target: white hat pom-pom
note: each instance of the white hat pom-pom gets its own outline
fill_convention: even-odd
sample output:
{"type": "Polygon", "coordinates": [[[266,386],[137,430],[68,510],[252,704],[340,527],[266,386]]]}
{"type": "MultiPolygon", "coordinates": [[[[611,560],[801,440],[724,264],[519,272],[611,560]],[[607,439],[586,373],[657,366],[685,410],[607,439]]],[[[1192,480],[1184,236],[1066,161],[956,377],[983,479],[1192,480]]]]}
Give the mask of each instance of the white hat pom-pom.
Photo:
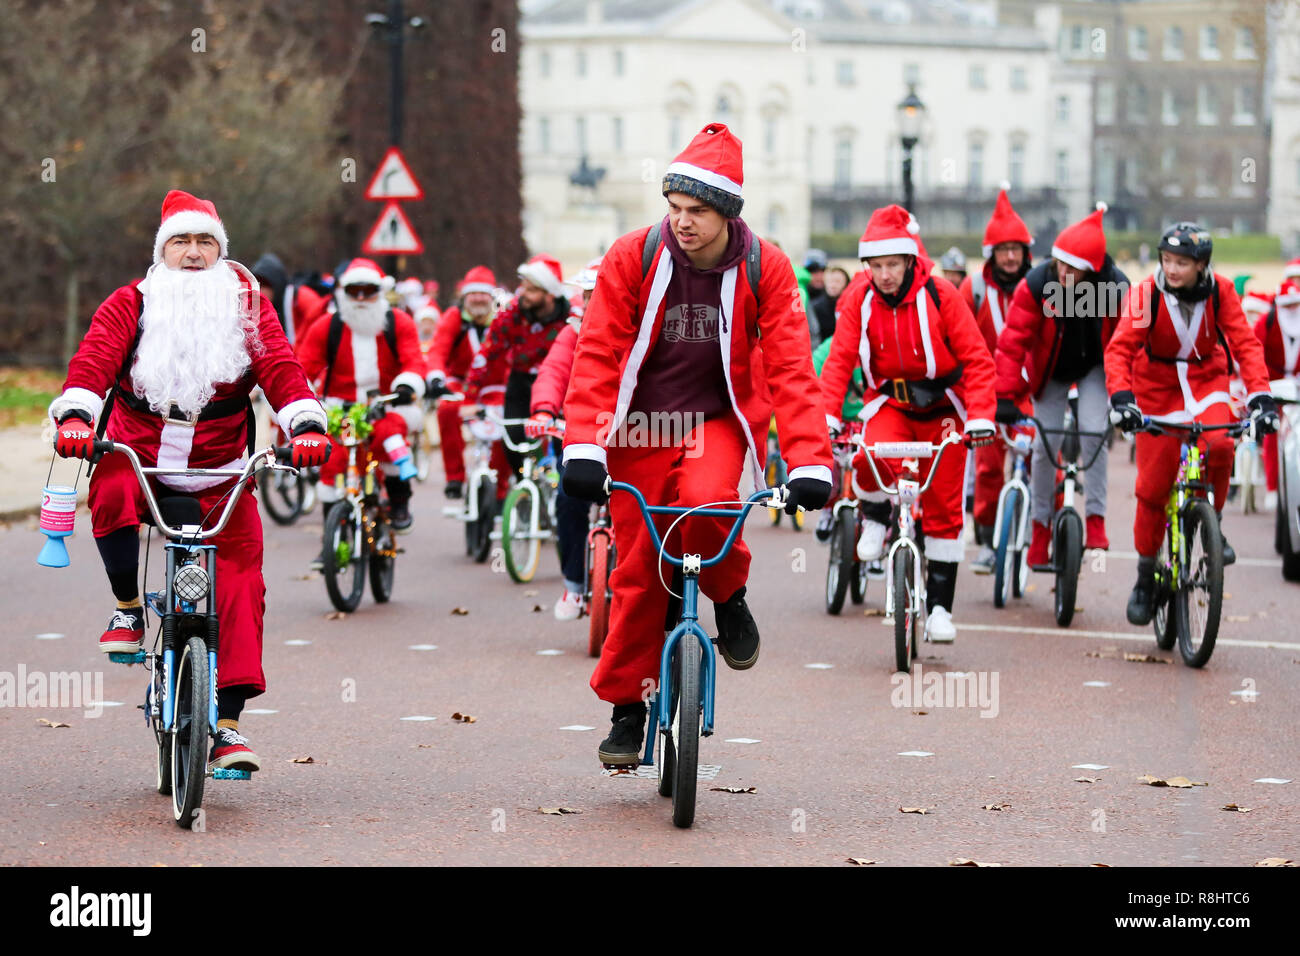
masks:
{"type": "Polygon", "coordinates": [[[1011,189],[1011,185],[1010,181],[1003,179],[999,184],[999,189],[1003,191],[1008,191],[1011,189]]]}
{"type": "Polygon", "coordinates": [[[1105,213],[1109,208],[1107,203],[1103,201],[1097,201],[1095,205],[1096,210],[1105,213]]]}
{"type": "Polygon", "coordinates": [[[920,230],[919,228],[919,224],[914,217],[909,217],[909,221],[906,228],[908,233],[914,235],[918,235],[920,230]]]}

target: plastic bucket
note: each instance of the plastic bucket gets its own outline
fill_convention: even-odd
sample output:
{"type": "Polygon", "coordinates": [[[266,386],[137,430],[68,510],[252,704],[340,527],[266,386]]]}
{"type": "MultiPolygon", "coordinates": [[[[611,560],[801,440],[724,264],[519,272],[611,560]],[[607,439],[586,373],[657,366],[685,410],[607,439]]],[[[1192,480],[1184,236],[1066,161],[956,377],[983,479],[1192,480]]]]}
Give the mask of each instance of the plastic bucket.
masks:
{"type": "Polygon", "coordinates": [[[76,489],[69,486],[51,485],[44,488],[42,498],[39,521],[39,529],[47,534],[69,534],[73,533],[77,500],[76,489]]]}

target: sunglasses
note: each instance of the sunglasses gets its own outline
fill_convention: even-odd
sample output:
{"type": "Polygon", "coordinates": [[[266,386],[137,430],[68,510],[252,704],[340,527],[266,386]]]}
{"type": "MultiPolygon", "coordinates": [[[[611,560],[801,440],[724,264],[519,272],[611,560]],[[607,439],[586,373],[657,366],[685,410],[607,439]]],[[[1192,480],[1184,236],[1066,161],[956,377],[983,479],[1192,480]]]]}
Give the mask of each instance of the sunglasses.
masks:
{"type": "Polygon", "coordinates": [[[380,291],[379,287],[375,285],[351,285],[344,288],[344,293],[351,298],[360,300],[372,298],[378,295],[380,291]]]}

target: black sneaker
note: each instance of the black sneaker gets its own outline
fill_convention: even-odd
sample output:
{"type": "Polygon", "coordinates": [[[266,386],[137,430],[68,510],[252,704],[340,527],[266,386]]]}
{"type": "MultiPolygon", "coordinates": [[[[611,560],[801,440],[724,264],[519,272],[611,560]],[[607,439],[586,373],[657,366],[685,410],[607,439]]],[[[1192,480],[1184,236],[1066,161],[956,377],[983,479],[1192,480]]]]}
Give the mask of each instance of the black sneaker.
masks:
{"type": "Polygon", "coordinates": [[[715,621],[718,634],[717,645],[725,661],[731,669],[742,670],[751,668],[758,658],[760,646],[760,636],[755,622],[744,600],[746,588],[742,587],[726,602],[721,604],[715,603],[715,621]]]}
{"type": "Polygon", "coordinates": [[[644,702],[628,705],[614,705],[611,732],[598,748],[598,758],[604,764],[616,766],[637,766],[640,762],[642,748],[644,744],[646,709],[644,702]]]}
{"type": "Polygon", "coordinates": [[[445,498],[451,500],[458,500],[462,498],[463,488],[463,482],[459,481],[448,481],[445,488],[444,493],[445,498]]]}
{"type": "Polygon", "coordinates": [[[1223,561],[1224,567],[1234,564],[1237,559],[1236,552],[1228,542],[1225,535],[1224,537],[1221,532],[1223,561]]]}
{"type": "Polygon", "coordinates": [[[413,522],[408,505],[404,504],[399,505],[394,503],[389,506],[389,521],[394,531],[398,533],[405,533],[411,529],[413,522]]]}
{"type": "Polygon", "coordinates": [[[1138,576],[1126,607],[1126,616],[1129,623],[1136,626],[1144,626],[1149,624],[1153,615],[1154,581],[1154,558],[1146,557],[1139,557],[1137,570],[1138,576]]]}

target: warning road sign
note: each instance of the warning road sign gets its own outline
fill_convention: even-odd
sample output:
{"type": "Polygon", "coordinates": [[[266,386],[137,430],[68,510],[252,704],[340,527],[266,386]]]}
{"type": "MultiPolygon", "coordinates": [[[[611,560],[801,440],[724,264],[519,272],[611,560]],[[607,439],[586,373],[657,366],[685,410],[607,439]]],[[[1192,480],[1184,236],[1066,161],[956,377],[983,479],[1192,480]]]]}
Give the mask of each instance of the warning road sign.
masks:
{"type": "Polygon", "coordinates": [[[389,202],[384,208],[361,248],[368,255],[386,255],[421,254],[424,250],[424,246],[415,233],[409,221],[396,202],[389,202]]]}
{"type": "Polygon", "coordinates": [[[374,201],[397,200],[421,200],[425,198],[424,191],[415,179],[400,149],[395,146],[388,149],[365,193],[365,199],[374,201]]]}

